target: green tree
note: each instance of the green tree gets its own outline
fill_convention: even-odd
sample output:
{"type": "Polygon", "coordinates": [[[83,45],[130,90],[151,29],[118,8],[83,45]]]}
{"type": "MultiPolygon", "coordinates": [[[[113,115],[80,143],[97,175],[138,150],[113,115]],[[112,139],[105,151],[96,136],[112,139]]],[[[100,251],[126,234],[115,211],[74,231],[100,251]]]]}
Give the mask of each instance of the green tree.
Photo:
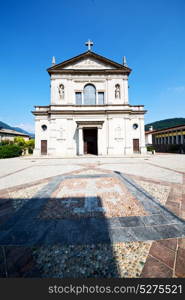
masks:
{"type": "Polygon", "coordinates": [[[34,148],[35,144],[35,140],[33,139],[29,139],[31,140],[26,141],[26,146],[28,150],[28,153],[31,154],[33,153],[34,148]]]}
{"type": "Polygon", "coordinates": [[[26,150],[27,147],[26,142],[23,137],[19,136],[18,136],[14,138],[14,144],[20,147],[21,148],[23,153],[25,154],[26,150]]]}
{"type": "Polygon", "coordinates": [[[0,159],[7,158],[16,157],[21,155],[22,154],[22,150],[20,146],[13,144],[14,145],[10,144],[8,145],[0,146],[0,159]]]}

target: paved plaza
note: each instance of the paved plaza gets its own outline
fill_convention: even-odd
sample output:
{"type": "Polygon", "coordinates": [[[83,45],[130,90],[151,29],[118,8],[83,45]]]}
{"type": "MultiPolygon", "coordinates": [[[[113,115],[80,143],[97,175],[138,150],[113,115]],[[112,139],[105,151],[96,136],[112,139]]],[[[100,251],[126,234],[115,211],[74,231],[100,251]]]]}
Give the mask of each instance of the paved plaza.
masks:
{"type": "Polygon", "coordinates": [[[43,158],[25,157],[0,160],[0,271],[1,277],[67,277],[84,278],[91,277],[95,278],[130,277],[185,277],[185,155],[171,154],[155,154],[141,157],[137,156],[121,158],[86,157],[66,159],[58,158],[43,158]]]}

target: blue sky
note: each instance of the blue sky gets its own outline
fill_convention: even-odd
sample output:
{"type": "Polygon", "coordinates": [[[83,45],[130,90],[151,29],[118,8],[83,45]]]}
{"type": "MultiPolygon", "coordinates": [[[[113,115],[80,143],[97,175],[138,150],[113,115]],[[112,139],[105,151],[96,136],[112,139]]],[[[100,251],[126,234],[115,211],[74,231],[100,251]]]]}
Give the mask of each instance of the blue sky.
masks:
{"type": "Polygon", "coordinates": [[[144,104],[148,112],[145,118],[146,123],[162,119],[174,117],[185,117],[185,0],[73,0],[34,0],[30,1],[14,0],[1,1],[0,12],[0,83],[0,120],[12,125],[19,126],[27,130],[33,130],[34,118],[30,112],[34,105],[48,105],[50,100],[49,76],[46,70],[51,64],[52,55],[56,56],[57,63],[87,51],[84,42],[89,38],[94,41],[93,51],[106,57],[121,63],[124,54],[127,58],[127,62],[132,71],[129,81],[129,96],[131,104],[144,104]]]}

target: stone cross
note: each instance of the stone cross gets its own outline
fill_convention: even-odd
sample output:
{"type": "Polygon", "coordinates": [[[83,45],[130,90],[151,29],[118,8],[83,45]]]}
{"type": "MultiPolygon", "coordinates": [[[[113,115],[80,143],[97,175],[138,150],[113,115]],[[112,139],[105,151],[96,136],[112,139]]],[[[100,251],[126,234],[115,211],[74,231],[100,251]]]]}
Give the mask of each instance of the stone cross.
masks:
{"type": "Polygon", "coordinates": [[[90,40],[88,40],[85,44],[87,47],[88,45],[88,50],[91,51],[91,47],[93,46],[93,42],[90,40]]]}

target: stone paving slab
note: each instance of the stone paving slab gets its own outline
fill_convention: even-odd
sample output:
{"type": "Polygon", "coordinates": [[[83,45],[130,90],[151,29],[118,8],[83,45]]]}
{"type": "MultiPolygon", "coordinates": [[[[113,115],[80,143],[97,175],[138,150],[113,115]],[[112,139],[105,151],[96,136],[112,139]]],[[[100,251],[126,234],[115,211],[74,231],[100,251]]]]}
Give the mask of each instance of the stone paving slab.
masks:
{"type": "Polygon", "coordinates": [[[152,196],[145,190],[137,184],[131,179],[127,176],[122,173],[118,172],[115,172],[121,179],[125,184],[129,190],[133,193],[142,204],[147,211],[150,212],[151,216],[153,214],[160,214],[164,216],[168,220],[172,223],[180,223],[178,224],[184,223],[184,220],[180,218],[176,215],[169,209],[168,208],[163,206],[159,201],[152,196]]]}
{"type": "MultiPolygon", "coordinates": [[[[10,220],[0,227],[0,245],[27,245],[31,246],[40,245],[51,245],[58,244],[65,245],[85,243],[88,244],[92,243],[96,244],[102,242],[114,242],[158,240],[167,238],[182,237],[185,235],[185,228],[184,221],[177,217],[164,207],[155,199],[126,176],[119,173],[113,173],[112,175],[120,178],[131,192],[143,204],[145,208],[151,215],[147,216],[108,218],[93,218],[89,217],[85,219],[81,218],[76,220],[72,219],[46,220],[42,220],[38,218],[39,213],[41,212],[46,202],[49,200],[50,196],[64,179],[75,178],[82,175],[66,176],[57,176],[37,193],[34,198],[24,205],[10,220]]],[[[98,173],[92,177],[91,173],[90,178],[99,177],[98,173]]]]}
{"type": "MultiPolygon", "coordinates": [[[[2,277],[11,276],[19,277],[54,276],[64,277],[69,276],[68,270],[70,269],[70,274],[79,277],[87,276],[134,277],[185,277],[184,265],[185,257],[185,222],[178,210],[183,209],[183,191],[180,184],[167,184],[169,196],[165,208],[164,203],[159,201],[153,196],[144,188],[138,184],[129,176],[122,173],[95,169],[92,164],[89,175],[87,169],[75,171],[70,174],[55,176],[35,195],[19,209],[0,226],[0,257],[2,262],[0,266],[0,273],[2,277]],[[99,178],[102,185],[102,190],[108,185],[103,181],[104,176],[108,180],[112,178],[119,180],[146,210],[148,215],[140,215],[112,217],[105,217],[102,209],[102,216],[73,219],[66,217],[62,219],[41,219],[40,214],[48,201],[52,200],[61,183],[67,180],[79,180],[83,181],[86,179],[94,181],[99,178]],[[38,256],[38,263],[35,262],[35,250],[38,256]],[[109,250],[108,261],[103,261],[109,250]],[[110,271],[112,263],[115,271],[110,271]],[[69,267],[71,263],[75,269],[69,267]],[[62,252],[56,261],[57,255],[62,252]],[[178,203],[178,207],[172,203],[178,203]],[[94,256],[97,250],[97,257],[94,256]],[[93,254],[91,258],[91,248],[93,254]],[[85,260],[85,265],[81,268],[85,260]]],[[[3,217],[4,210],[8,209],[12,199],[6,198],[6,190],[1,195],[1,212],[3,217]]],[[[96,195],[90,202],[96,201],[96,195]]],[[[185,184],[185,175],[183,180],[185,184]]]]}
{"type": "Polygon", "coordinates": [[[88,176],[83,179],[77,176],[70,178],[67,175],[56,191],[52,195],[51,199],[46,203],[45,207],[40,216],[41,219],[79,218],[96,217],[101,217],[105,218],[141,215],[147,215],[147,213],[134,195],[130,193],[126,186],[113,174],[108,176],[109,177],[104,176],[100,178],[98,174],[92,180],[88,176]]]}
{"type": "Polygon", "coordinates": [[[0,185],[1,189],[8,188],[22,184],[28,184],[36,180],[41,180],[44,178],[53,176],[79,169],[79,166],[94,164],[104,166],[108,171],[115,170],[133,175],[141,176],[142,173],[146,178],[157,179],[163,181],[174,183],[182,183],[182,176],[179,172],[185,172],[185,156],[183,155],[167,154],[169,155],[150,155],[146,157],[141,156],[129,158],[130,157],[124,157],[120,158],[116,157],[77,157],[72,159],[60,158],[59,159],[50,157],[46,158],[35,158],[31,156],[18,158],[5,159],[1,159],[0,180],[0,185]],[[154,163],[156,166],[149,164],[154,163]],[[172,170],[169,170],[169,165],[172,170]]]}
{"type": "Polygon", "coordinates": [[[150,226],[159,224],[163,225],[161,224],[167,224],[170,222],[161,214],[155,214],[148,216],[143,216],[139,218],[143,221],[142,222],[147,226],[150,226]]]}
{"type": "Polygon", "coordinates": [[[182,184],[183,180],[182,178],[182,174],[175,172],[177,171],[171,170],[161,169],[157,166],[147,164],[147,162],[140,161],[140,163],[134,162],[132,163],[130,162],[126,164],[123,163],[119,164],[114,163],[110,164],[102,164],[101,166],[105,169],[116,171],[126,174],[132,175],[141,176],[141,174],[146,178],[156,179],[162,181],[167,181],[173,183],[177,183],[182,184]]]}

